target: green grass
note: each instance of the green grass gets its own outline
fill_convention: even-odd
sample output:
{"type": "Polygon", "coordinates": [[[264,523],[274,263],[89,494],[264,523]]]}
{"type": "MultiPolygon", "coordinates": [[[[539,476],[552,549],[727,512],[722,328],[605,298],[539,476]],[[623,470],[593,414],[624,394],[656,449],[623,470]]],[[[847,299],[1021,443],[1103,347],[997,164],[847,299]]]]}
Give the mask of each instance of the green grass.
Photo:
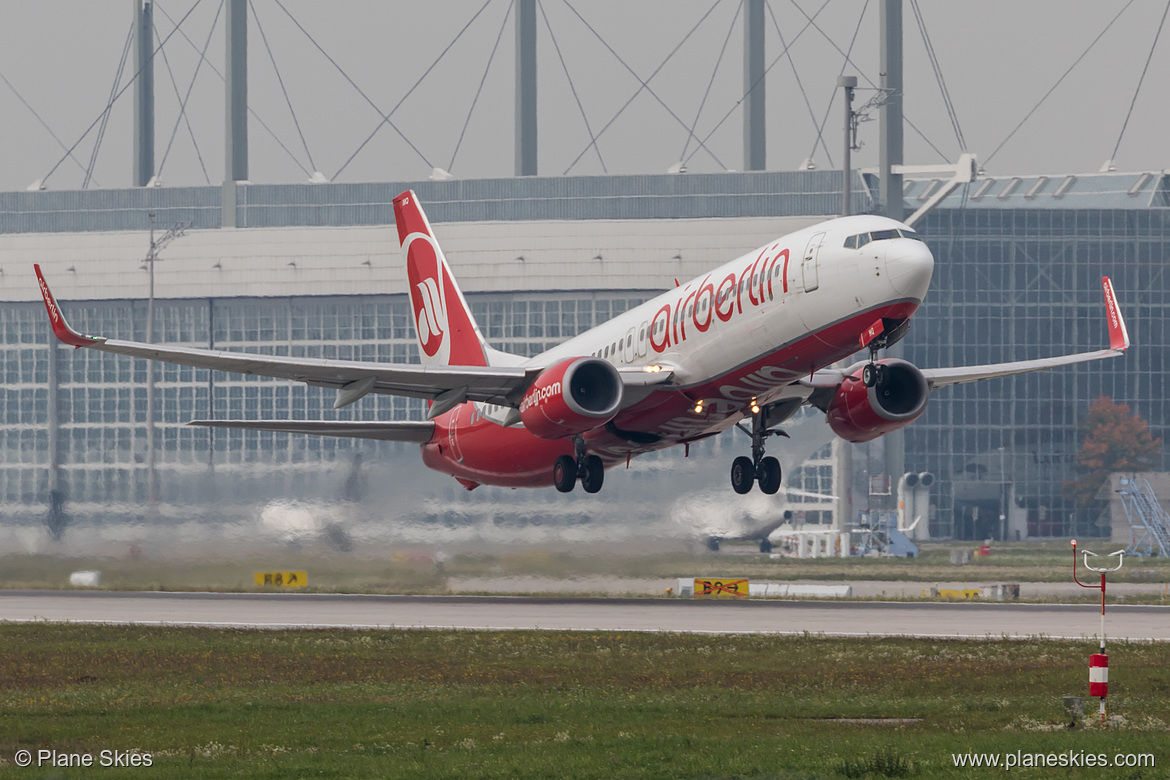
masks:
{"type": "MultiPolygon", "coordinates": [[[[153,754],[152,769],[57,770],[59,777],[301,777],[603,777],[704,778],[973,777],[990,771],[953,768],[952,752],[1152,752],[1160,766],[1141,770],[1061,769],[1059,777],[1166,778],[1170,760],[1170,645],[1116,643],[1111,649],[1112,729],[1065,729],[1061,694],[1085,695],[1088,645],[1052,641],[986,642],[897,639],[843,640],[812,637],[656,635],[619,633],[358,631],[262,631],[0,624],[0,777],[48,776],[52,770],[31,773],[10,763],[18,748],[86,752],[136,749],[153,754]],[[838,718],[921,718],[921,722],[897,726],[834,722],[838,718]]],[[[1055,771],[1020,769],[1011,776],[1048,778],[1055,771]]]]}

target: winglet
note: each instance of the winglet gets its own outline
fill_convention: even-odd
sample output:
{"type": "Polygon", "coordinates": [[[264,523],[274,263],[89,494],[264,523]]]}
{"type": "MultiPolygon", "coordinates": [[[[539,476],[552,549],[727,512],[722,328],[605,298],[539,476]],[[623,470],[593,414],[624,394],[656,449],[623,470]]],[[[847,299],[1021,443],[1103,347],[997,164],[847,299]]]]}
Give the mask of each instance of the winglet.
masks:
{"type": "Polygon", "coordinates": [[[1125,351],[1130,345],[1130,341],[1125,323],[1121,313],[1111,281],[1108,277],[1102,277],[1102,282],[1107,312],[1107,317],[1110,339],[1110,348],[1117,351],[1125,351]]]}
{"type": "Polygon", "coordinates": [[[47,310],[53,332],[60,341],[76,348],[93,345],[101,340],[79,333],[69,326],[54,298],[45,280],[39,265],[34,263],[34,269],[38,279],[39,285],[47,310]]]}

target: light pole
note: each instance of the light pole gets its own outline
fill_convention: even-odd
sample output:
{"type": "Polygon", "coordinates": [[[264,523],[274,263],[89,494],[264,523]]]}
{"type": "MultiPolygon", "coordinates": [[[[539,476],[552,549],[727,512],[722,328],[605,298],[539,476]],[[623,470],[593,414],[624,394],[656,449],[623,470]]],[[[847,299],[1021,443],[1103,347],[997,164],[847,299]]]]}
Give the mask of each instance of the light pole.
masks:
{"type": "Polygon", "coordinates": [[[857,85],[857,77],[840,75],[838,79],[838,87],[844,88],[844,154],[842,203],[841,216],[848,216],[852,213],[850,201],[851,193],[851,152],[855,148],[856,136],[856,116],[852,107],[854,91],[857,85]]]}
{"type": "MultiPolygon", "coordinates": [[[[172,241],[184,235],[188,224],[180,222],[172,226],[156,240],[155,233],[155,214],[151,211],[148,215],[150,222],[150,247],[143,266],[149,272],[149,283],[146,330],[146,341],[154,344],[154,303],[155,289],[154,266],[160,251],[172,241]]],[[[147,453],[148,493],[149,501],[152,506],[157,505],[159,496],[156,472],[155,386],[155,372],[154,361],[147,360],[147,453]]]]}
{"type": "Polygon", "coordinates": [[[999,515],[1000,525],[1000,541],[1007,541],[1008,488],[1006,480],[1005,463],[1005,448],[1001,445],[999,449],[1001,493],[1000,511],[999,515]]]}

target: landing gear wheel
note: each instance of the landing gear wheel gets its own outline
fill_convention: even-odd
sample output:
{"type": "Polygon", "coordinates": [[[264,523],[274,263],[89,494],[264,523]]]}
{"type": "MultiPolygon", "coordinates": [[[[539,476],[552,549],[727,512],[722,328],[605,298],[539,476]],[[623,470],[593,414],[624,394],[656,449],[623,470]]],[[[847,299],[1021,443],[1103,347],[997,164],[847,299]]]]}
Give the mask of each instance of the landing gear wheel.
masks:
{"type": "Polygon", "coordinates": [[[769,456],[762,459],[756,470],[756,475],[761,491],[770,495],[778,492],[781,482],[781,468],[778,460],[774,457],[769,456]]]}
{"type": "Polygon", "coordinates": [[[766,554],[771,553],[773,549],[773,544],[766,538],[760,541],[759,548],[760,552],[766,554]]]}
{"type": "Polygon", "coordinates": [[[739,456],[733,460],[731,471],[731,480],[733,488],[738,494],[745,494],[751,491],[755,476],[755,468],[753,464],[752,459],[745,456],[739,456]]]}
{"type": "Polygon", "coordinates": [[[578,470],[576,461],[572,457],[565,455],[561,455],[555,460],[553,473],[554,485],[559,492],[566,493],[572,491],[576,483],[578,470]]]}
{"type": "Polygon", "coordinates": [[[864,386],[868,388],[872,388],[877,384],[879,372],[879,367],[872,363],[863,366],[861,378],[864,386]]]}
{"type": "Polygon", "coordinates": [[[579,470],[582,487],[587,493],[596,493],[601,489],[604,479],[604,469],[600,457],[596,455],[588,455],[583,458],[579,470]]]}

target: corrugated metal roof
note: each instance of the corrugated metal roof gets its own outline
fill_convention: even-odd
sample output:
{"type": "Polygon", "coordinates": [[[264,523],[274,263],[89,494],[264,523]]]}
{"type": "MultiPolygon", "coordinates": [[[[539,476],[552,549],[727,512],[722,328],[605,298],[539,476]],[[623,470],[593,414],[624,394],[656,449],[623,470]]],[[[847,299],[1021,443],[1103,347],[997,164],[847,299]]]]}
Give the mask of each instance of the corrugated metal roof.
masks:
{"type": "MultiPolygon", "coordinates": [[[[737,173],[578,177],[528,177],[500,179],[330,184],[238,185],[236,223],[239,227],[359,226],[393,224],[391,199],[406,189],[414,189],[425,203],[432,222],[634,219],[682,219],[716,217],[770,217],[838,214],[840,206],[841,171],[782,171],[737,173]]],[[[157,225],[189,222],[198,229],[221,225],[222,187],[208,187],[0,193],[0,233],[20,233],[137,230],[149,227],[147,212],[155,212],[157,225]]],[[[871,196],[860,176],[854,173],[853,209],[859,213],[871,209],[871,196]]]]}
{"type": "MultiPolygon", "coordinates": [[[[938,208],[1025,209],[1099,209],[1136,210],[1170,207],[1170,173],[1159,172],[1103,172],[1086,174],[1012,175],[983,176],[972,183],[959,188],[942,201],[938,208]]],[[[912,210],[921,205],[920,199],[936,179],[907,180],[904,191],[905,208],[912,210]]]]}
{"type": "MultiPolygon", "coordinates": [[[[773,171],[736,173],[504,178],[499,179],[328,184],[241,185],[237,187],[236,225],[240,227],[371,226],[393,223],[391,199],[406,189],[414,189],[427,206],[428,216],[436,223],[466,222],[625,219],[696,219],[716,217],[772,217],[834,215],[840,211],[840,171],[773,171]]],[[[36,233],[141,230],[149,227],[148,212],[155,214],[156,225],[189,222],[195,229],[221,226],[222,186],[0,193],[0,233],[36,233]]],[[[986,176],[946,197],[939,208],[1110,209],[1132,210],[1170,207],[1170,176],[1165,172],[986,176]]],[[[918,208],[941,182],[936,179],[908,180],[904,192],[907,214],[918,208]]],[[[853,211],[863,214],[874,206],[867,184],[877,180],[854,173],[853,211]]]]}

